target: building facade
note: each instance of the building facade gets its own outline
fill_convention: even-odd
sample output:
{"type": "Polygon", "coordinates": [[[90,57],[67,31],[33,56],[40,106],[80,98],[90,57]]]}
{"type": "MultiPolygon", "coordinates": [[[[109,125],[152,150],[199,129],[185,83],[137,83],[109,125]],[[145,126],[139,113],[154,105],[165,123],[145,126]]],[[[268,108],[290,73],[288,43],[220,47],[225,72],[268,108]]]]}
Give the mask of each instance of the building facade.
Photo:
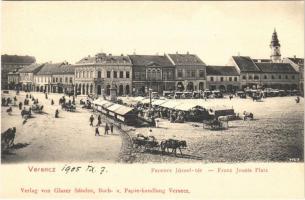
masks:
{"type": "Polygon", "coordinates": [[[117,93],[119,96],[126,95],[130,95],[132,86],[132,66],[131,61],[128,56],[120,55],[122,56],[114,56],[111,54],[100,53],[92,57],[88,56],[76,63],[75,72],[75,86],[78,92],[82,94],[87,94],[92,93],[96,95],[110,95],[110,88],[116,88],[117,93]]]}
{"type": "Polygon", "coordinates": [[[35,91],[35,82],[34,77],[40,70],[44,65],[45,64],[37,64],[35,63],[28,66],[26,66],[19,70],[20,80],[21,89],[25,91],[35,91]]]}
{"type": "Polygon", "coordinates": [[[291,64],[291,66],[299,73],[298,77],[299,75],[299,86],[300,92],[301,92],[303,96],[304,94],[304,58],[298,58],[296,56],[292,57],[288,57],[283,59],[284,64],[285,63],[287,63],[291,64]]]}
{"type": "MultiPolygon", "coordinates": [[[[36,61],[35,57],[27,56],[9,55],[1,55],[1,89],[9,89],[8,86],[12,81],[12,80],[13,79],[8,80],[8,75],[11,71],[13,74],[9,74],[11,75],[11,79],[14,75],[14,72],[15,72],[24,67],[30,65],[36,61]]],[[[11,87],[13,87],[12,84],[11,87]]]]}
{"type": "Polygon", "coordinates": [[[177,90],[184,91],[204,90],[206,87],[206,71],[205,64],[197,55],[186,53],[188,54],[181,54],[175,53],[177,54],[168,54],[168,57],[172,63],[175,67],[176,87],[177,90]]]}
{"type": "Polygon", "coordinates": [[[45,63],[41,69],[36,73],[34,79],[35,87],[35,91],[37,91],[44,92],[42,91],[51,92],[56,92],[53,90],[52,83],[52,77],[53,75],[56,71],[59,66],[63,65],[63,63],[45,63]]]}
{"type": "Polygon", "coordinates": [[[219,90],[223,92],[232,92],[236,91],[241,88],[240,87],[240,77],[238,73],[238,72],[234,66],[206,66],[207,78],[207,87],[211,90],[219,90]]]}
{"type": "Polygon", "coordinates": [[[14,70],[16,71],[10,72],[7,74],[8,81],[8,84],[7,89],[12,90],[19,88],[20,84],[20,76],[18,70],[14,70]]]}
{"type": "Polygon", "coordinates": [[[175,66],[171,62],[166,55],[161,56],[159,55],[128,55],[132,63],[132,69],[133,93],[136,95],[143,95],[147,93],[150,88],[154,92],[163,93],[163,91],[168,91],[175,90],[175,66]]]}

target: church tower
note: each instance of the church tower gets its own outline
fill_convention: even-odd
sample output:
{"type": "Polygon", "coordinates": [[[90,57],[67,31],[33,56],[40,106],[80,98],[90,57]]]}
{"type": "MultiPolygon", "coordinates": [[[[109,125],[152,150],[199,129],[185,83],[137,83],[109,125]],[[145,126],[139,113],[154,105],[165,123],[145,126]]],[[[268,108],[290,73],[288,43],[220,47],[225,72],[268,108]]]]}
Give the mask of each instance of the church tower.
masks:
{"type": "Polygon", "coordinates": [[[270,59],[273,61],[271,62],[275,62],[277,63],[281,62],[281,61],[280,44],[278,38],[276,30],[274,28],[274,31],[272,35],[271,43],[270,44],[271,52],[270,59]]]}

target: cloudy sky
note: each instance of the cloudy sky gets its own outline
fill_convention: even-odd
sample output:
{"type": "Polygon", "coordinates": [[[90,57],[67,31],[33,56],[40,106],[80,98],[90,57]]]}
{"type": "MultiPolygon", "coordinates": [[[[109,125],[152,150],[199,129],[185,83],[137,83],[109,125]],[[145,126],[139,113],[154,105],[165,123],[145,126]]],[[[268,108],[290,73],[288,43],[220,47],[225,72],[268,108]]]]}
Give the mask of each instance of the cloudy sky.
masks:
{"type": "Polygon", "coordinates": [[[270,54],[269,46],[273,30],[276,28],[279,37],[283,57],[296,55],[300,57],[304,56],[304,5],[302,1],[290,2],[283,1],[257,2],[197,2],[95,2],[32,2],[1,2],[2,8],[1,36],[2,40],[1,47],[2,54],[34,55],[38,62],[52,61],[57,62],[66,61],[73,63],[88,55],[94,55],[101,51],[114,54],[132,54],[135,50],[137,54],[160,54],[177,52],[182,53],[190,52],[196,54],[206,63],[211,65],[226,64],[231,55],[246,55],[256,58],[268,58],[270,54]]]}

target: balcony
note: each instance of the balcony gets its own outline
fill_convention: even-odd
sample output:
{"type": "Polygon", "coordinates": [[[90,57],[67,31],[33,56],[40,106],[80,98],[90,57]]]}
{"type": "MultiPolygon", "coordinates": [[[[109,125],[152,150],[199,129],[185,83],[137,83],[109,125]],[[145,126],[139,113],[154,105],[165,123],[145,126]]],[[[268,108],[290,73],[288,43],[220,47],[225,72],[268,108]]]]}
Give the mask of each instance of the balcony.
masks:
{"type": "Polygon", "coordinates": [[[104,82],[104,78],[94,78],[94,82],[99,83],[103,83],[104,82]]]}

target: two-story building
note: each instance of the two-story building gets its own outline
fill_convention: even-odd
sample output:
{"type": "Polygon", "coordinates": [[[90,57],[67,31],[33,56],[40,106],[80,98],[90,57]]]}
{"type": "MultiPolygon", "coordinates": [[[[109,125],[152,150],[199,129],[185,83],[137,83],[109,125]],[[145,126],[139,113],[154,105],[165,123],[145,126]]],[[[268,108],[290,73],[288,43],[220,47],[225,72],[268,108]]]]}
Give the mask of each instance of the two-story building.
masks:
{"type": "Polygon", "coordinates": [[[205,64],[197,55],[186,53],[188,54],[181,54],[175,53],[177,54],[169,54],[167,55],[169,59],[175,67],[176,87],[176,89],[182,91],[187,90],[185,91],[204,90],[206,87],[206,71],[205,64]]]}
{"type": "Polygon", "coordinates": [[[22,90],[27,91],[35,91],[34,82],[34,77],[40,70],[44,65],[45,64],[37,64],[36,63],[26,66],[19,70],[20,80],[20,82],[22,90]]]}
{"type": "Polygon", "coordinates": [[[74,94],[74,85],[75,69],[75,65],[71,65],[67,63],[64,62],[56,66],[54,72],[53,70],[52,79],[52,91],[57,93],[61,93],[74,94]]]}
{"type": "Polygon", "coordinates": [[[82,59],[76,63],[75,74],[75,84],[78,89],[79,93],[84,94],[93,93],[97,95],[110,95],[110,88],[116,88],[119,96],[123,95],[127,95],[131,94],[132,82],[132,65],[130,60],[128,56],[121,55],[119,56],[115,56],[111,54],[99,53],[93,57],[89,56],[82,59]]]}
{"type": "Polygon", "coordinates": [[[59,66],[63,65],[63,63],[46,63],[37,73],[34,78],[35,88],[36,91],[44,92],[42,91],[51,92],[56,92],[56,89],[52,87],[53,83],[52,78],[53,75],[56,71],[59,66]]]}
{"type": "Polygon", "coordinates": [[[8,89],[8,86],[11,82],[11,88],[15,86],[12,85],[13,78],[15,81],[17,71],[25,66],[31,65],[31,64],[35,63],[36,60],[35,57],[29,56],[8,55],[7,55],[5,54],[6,55],[1,55],[1,89],[8,89]],[[10,80],[8,80],[8,75],[11,71],[12,72],[10,75],[10,80]]]}
{"type": "Polygon", "coordinates": [[[161,94],[164,90],[165,91],[175,90],[175,67],[168,58],[167,56],[163,55],[128,55],[132,63],[132,71],[133,89],[133,93],[137,95],[142,95],[148,92],[149,89],[152,89],[153,92],[157,92],[161,94]]]}
{"type": "Polygon", "coordinates": [[[223,92],[232,92],[237,91],[240,87],[240,77],[238,72],[234,66],[212,66],[208,65],[207,67],[206,65],[207,81],[207,87],[211,90],[219,90],[223,92]]]}
{"type": "Polygon", "coordinates": [[[10,72],[7,74],[8,84],[7,89],[11,90],[15,89],[19,89],[20,83],[19,85],[20,81],[20,77],[18,69],[16,69],[12,72],[10,72]]]}
{"type": "Polygon", "coordinates": [[[299,74],[299,87],[300,91],[304,96],[304,58],[298,58],[295,56],[293,57],[288,57],[283,59],[284,64],[285,63],[287,63],[291,64],[291,65],[299,74]]]}

